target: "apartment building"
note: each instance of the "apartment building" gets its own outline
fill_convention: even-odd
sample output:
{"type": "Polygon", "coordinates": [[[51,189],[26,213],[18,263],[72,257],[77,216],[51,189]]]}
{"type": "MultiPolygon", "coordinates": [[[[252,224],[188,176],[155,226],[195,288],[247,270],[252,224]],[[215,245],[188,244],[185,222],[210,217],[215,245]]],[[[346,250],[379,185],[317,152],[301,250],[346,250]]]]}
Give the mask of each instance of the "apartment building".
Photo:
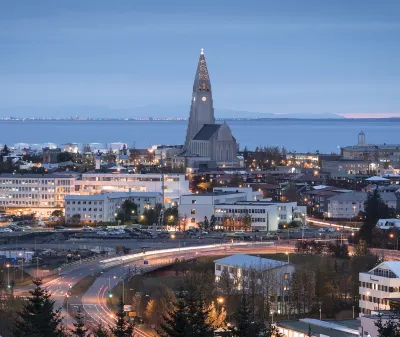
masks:
{"type": "Polygon", "coordinates": [[[360,316],[369,315],[374,311],[389,310],[390,308],[390,300],[400,298],[400,261],[385,261],[380,264],[369,271],[368,272],[359,274],[359,298],[360,316]]]}
{"type": "Polygon", "coordinates": [[[0,174],[0,208],[11,213],[24,214],[33,213],[44,218],[50,216],[53,211],[57,209],[63,209],[65,196],[75,192],[75,174],[64,174],[0,174]]]}
{"type": "Polygon", "coordinates": [[[94,223],[99,222],[110,222],[115,220],[115,216],[119,211],[122,205],[126,200],[130,200],[138,206],[138,217],[148,208],[154,208],[155,205],[162,203],[162,194],[159,192],[116,192],[112,193],[108,193],[89,195],[68,195],[65,199],[65,216],[67,221],[77,214],[82,222],[94,223]]]}
{"type": "Polygon", "coordinates": [[[269,298],[271,306],[271,311],[282,313],[286,313],[290,308],[289,303],[290,281],[295,268],[291,263],[242,254],[236,254],[234,255],[219,259],[214,261],[215,265],[215,281],[218,283],[225,272],[232,279],[234,284],[239,290],[243,286],[247,289],[250,285],[250,278],[255,277],[258,283],[266,287],[270,294],[269,298]]]}
{"type": "MultiPolygon", "coordinates": [[[[112,173],[106,173],[91,172],[82,174],[81,179],[76,181],[76,190],[81,194],[92,194],[106,192],[162,192],[162,175],[157,173],[139,174],[122,173],[118,172],[112,173]]],[[[165,202],[168,203],[175,199],[178,199],[181,195],[189,192],[189,181],[185,179],[185,174],[164,174],[164,190],[165,202]]]]}
{"type": "MultiPolygon", "coordinates": [[[[364,211],[364,203],[367,198],[368,194],[367,192],[350,192],[336,195],[328,199],[328,212],[325,213],[325,216],[329,218],[340,219],[350,219],[358,215],[359,211],[364,211]]],[[[381,197],[388,207],[396,210],[397,206],[397,198],[395,194],[396,193],[388,192],[386,193],[382,193],[381,197]]]]}

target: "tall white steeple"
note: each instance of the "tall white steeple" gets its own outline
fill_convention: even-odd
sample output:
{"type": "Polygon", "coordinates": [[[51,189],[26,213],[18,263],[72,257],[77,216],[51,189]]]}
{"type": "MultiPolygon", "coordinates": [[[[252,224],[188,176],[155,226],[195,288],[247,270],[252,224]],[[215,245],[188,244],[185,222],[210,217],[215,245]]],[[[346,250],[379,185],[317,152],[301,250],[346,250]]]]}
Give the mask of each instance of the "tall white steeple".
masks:
{"type": "Polygon", "coordinates": [[[215,124],[214,112],[212,95],[211,84],[209,75],[205,59],[204,51],[202,48],[200,55],[194,82],[190,113],[185,144],[185,148],[188,148],[189,142],[205,124],[215,124]]]}

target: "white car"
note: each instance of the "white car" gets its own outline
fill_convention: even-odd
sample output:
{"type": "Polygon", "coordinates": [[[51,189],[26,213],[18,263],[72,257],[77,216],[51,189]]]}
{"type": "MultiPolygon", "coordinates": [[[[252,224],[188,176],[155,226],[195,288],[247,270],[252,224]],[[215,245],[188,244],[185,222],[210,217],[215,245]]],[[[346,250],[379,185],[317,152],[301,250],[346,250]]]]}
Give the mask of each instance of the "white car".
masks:
{"type": "Polygon", "coordinates": [[[3,232],[11,232],[13,231],[9,228],[5,228],[4,227],[3,232]]]}
{"type": "Polygon", "coordinates": [[[336,232],[336,229],[331,227],[332,228],[328,228],[327,227],[326,232],[331,232],[329,233],[336,232]]]}

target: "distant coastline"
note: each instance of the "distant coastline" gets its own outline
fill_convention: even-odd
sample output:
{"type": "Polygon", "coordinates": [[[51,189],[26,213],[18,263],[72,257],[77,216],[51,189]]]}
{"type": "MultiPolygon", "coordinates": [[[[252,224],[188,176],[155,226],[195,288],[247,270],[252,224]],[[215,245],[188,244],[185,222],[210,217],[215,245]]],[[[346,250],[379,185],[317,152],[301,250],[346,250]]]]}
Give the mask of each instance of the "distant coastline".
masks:
{"type": "MultiPolygon", "coordinates": [[[[113,118],[101,117],[97,118],[93,117],[81,117],[77,116],[75,117],[64,118],[36,117],[0,117],[0,121],[68,121],[147,121],[187,121],[189,118],[177,118],[143,117],[121,118],[113,118]]],[[[230,117],[222,118],[224,117],[217,117],[216,120],[219,121],[257,121],[280,120],[324,120],[335,121],[364,120],[400,120],[400,117],[366,118],[351,118],[347,117],[339,118],[315,118],[307,117],[309,118],[277,117],[261,117],[257,118],[253,117],[246,118],[230,117]]]]}

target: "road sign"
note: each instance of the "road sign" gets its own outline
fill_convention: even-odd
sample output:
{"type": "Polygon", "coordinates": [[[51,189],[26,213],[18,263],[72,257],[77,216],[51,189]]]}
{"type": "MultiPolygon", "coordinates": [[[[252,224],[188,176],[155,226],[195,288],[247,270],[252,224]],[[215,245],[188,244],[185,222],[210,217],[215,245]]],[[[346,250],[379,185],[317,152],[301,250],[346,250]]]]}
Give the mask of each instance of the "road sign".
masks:
{"type": "Polygon", "coordinates": [[[136,312],[134,311],[130,312],[129,313],[130,318],[131,317],[135,317],[136,316],[136,312]]]}
{"type": "Polygon", "coordinates": [[[124,305],[124,307],[123,307],[125,312],[131,312],[132,310],[132,305],[124,305]]]}

